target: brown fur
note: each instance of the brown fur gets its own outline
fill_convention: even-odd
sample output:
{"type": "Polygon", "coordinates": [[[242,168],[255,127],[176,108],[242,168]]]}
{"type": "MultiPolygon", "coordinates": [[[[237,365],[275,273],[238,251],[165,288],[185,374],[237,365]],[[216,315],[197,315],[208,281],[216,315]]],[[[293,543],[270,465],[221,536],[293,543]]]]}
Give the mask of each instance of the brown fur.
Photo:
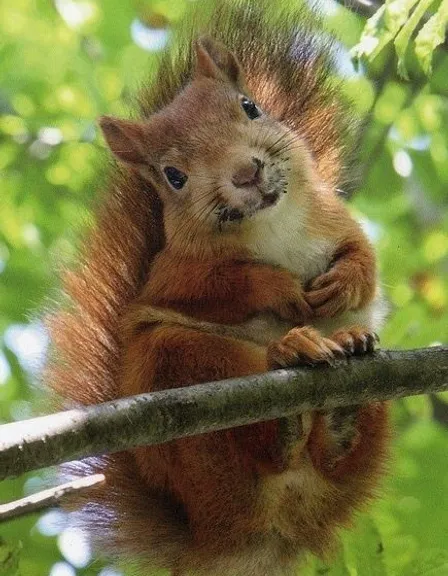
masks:
{"type": "MultiPolygon", "coordinates": [[[[98,212],[97,223],[86,243],[79,268],[64,277],[69,306],[48,320],[56,353],[47,376],[54,389],[71,403],[92,404],[132,394],[263,372],[277,367],[332,362],[335,356],[372,351],[378,306],[375,256],[371,246],[334,191],[337,183],[344,178],[346,149],[350,140],[347,109],[330,80],[329,46],[319,42],[307,26],[307,15],[269,15],[269,25],[252,4],[221,4],[207,30],[211,34],[194,43],[194,53],[185,42],[173,60],[164,54],[156,81],[141,95],[142,120],[127,121],[104,117],[100,123],[110,149],[124,166],[112,174],[109,195],[98,212]],[[252,97],[265,113],[250,122],[241,105],[241,96],[252,97]],[[163,173],[168,165],[189,176],[181,189],[174,189],[163,173]]],[[[104,470],[108,484],[73,505],[85,505],[82,521],[111,553],[138,557],[143,570],[163,566],[180,575],[285,576],[293,573],[295,562],[306,550],[323,555],[331,546],[338,527],[347,524],[353,512],[373,495],[383,464],[388,435],[387,414],[383,404],[262,423],[181,440],[96,459],[74,467],[75,473],[104,470]]]]}

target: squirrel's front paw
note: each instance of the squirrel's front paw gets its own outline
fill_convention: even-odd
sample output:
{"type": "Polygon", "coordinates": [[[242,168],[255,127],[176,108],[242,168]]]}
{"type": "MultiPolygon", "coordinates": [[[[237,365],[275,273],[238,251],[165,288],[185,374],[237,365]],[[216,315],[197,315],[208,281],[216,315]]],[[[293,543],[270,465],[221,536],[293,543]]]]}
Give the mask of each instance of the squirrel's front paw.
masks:
{"type": "Polygon", "coordinates": [[[312,365],[322,363],[332,364],[336,357],[341,357],[345,356],[344,350],[338,343],[324,337],[315,329],[308,326],[291,329],[281,340],[273,342],[268,346],[267,353],[267,358],[269,369],[283,368],[301,365],[312,365]]]}
{"type": "Polygon", "coordinates": [[[297,295],[294,299],[284,301],[279,304],[276,310],[276,312],[280,317],[297,325],[302,325],[308,321],[314,315],[311,307],[301,295],[297,295]]]}
{"type": "Polygon", "coordinates": [[[337,331],[330,336],[331,340],[337,343],[348,355],[353,355],[369,353],[374,351],[379,339],[376,333],[371,332],[364,328],[356,326],[342,329],[337,331]]]}
{"type": "Polygon", "coordinates": [[[349,309],[355,309],[359,306],[361,296],[359,286],[353,283],[353,279],[350,274],[346,269],[340,266],[336,266],[329,271],[314,279],[305,294],[305,298],[307,302],[311,307],[315,316],[325,318],[334,317],[349,309]]]}

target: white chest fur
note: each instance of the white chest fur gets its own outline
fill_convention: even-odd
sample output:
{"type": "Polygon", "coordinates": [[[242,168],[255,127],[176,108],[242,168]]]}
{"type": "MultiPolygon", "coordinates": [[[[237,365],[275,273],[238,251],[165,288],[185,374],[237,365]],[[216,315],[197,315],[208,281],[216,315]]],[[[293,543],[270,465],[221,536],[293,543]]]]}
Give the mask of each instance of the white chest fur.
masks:
{"type": "Polygon", "coordinates": [[[300,207],[291,202],[282,202],[271,210],[268,215],[260,214],[251,224],[251,228],[246,232],[245,242],[250,251],[257,260],[287,269],[304,283],[322,273],[327,269],[335,249],[334,243],[330,240],[309,235],[305,223],[305,215],[300,207]]]}
{"type": "MultiPolygon", "coordinates": [[[[387,305],[379,294],[378,297],[365,308],[360,310],[353,311],[348,311],[334,318],[323,318],[310,321],[309,324],[317,328],[324,336],[328,337],[337,330],[345,327],[347,328],[355,325],[364,327],[369,330],[377,332],[382,325],[387,314],[387,305]]],[[[286,321],[279,318],[273,314],[266,313],[260,314],[242,324],[222,327],[220,334],[254,342],[261,345],[266,345],[273,341],[281,339],[288,331],[296,326],[292,323],[286,321]]]]}
{"type": "MultiPolygon", "coordinates": [[[[288,270],[300,279],[303,285],[328,269],[336,247],[334,241],[309,235],[305,224],[306,214],[296,205],[291,202],[282,202],[271,211],[269,215],[261,215],[247,233],[246,244],[256,259],[265,263],[279,266],[288,270]]],[[[311,323],[326,336],[338,329],[356,324],[371,330],[378,330],[382,323],[385,315],[385,306],[379,294],[376,299],[363,310],[349,311],[335,318],[325,319],[317,319],[311,323]]],[[[278,318],[274,315],[264,313],[234,328],[241,331],[241,337],[265,345],[273,340],[277,340],[287,333],[294,325],[278,318]]]]}

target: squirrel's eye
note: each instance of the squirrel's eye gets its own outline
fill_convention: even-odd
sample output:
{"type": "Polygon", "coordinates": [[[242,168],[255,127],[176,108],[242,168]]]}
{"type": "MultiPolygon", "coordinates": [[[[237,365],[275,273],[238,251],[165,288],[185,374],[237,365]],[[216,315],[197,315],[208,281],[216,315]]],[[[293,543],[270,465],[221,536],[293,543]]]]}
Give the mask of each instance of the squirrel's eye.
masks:
{"type": "Polygon", "coordinates": [[[241,105],[249,119],[253,120],[261,116],[261,111],[254,102],[250,100],[246,97],[241,98],[241,105]]]}
{"type": "Polygon", "coordinates": [[[169,166],[164,168],[164,173],[167,179],[170,184],[174,189],[179,190],[184,186],[188,179],[187,175],[182,172],[174,167],[169,166]]]}

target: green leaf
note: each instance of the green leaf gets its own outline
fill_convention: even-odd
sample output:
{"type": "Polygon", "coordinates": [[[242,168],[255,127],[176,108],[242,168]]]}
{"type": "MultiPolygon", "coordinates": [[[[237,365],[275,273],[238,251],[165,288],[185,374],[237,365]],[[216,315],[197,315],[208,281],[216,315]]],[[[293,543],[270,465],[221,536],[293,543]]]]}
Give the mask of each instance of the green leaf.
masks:
{"type": "Polygon", "coordinates": [[[22,547],[20,543],[14,546],[8,544],[0,537],[0,576],[16,576],[18,573],[20,552],[22,547]]]}
{"type": "Polygon", "coordinates": [[[398,58],[398,71],[400,75],[407,79],[408,79],[407,70],[405,64],[405,56],[408,45],[412,35],[419,24],[426,11],[430,8],[434,1],[435,0],[420,0],[418,4],[408,20],[397,35],[395,39],[394,43],[398,58]]]}
{"type": "Polygon", "coordinates": [[[443,0],[436,14],[431,17],[421,29],[415,40],[415,52],[422,67],[426,74],[430,74],[433,54],[435,48],[444,42],[446,30],[448,23],[448,0],[443,0]]]}
{"type": "Polygon", "coordinates": [[[433,414],[433,408],[432,403],[428,395],[420,395],[418,396],[413,396],[404,398],[403,402],[409,414],[415,418],[430,420],[433,414]]]}
{"type": "Polygon", "coordinates": [[[373,54],[378,54],[381,49],[390,39],[390,37],[380,45],[379,33],[383,20],[385,11],[385,7],[383,4],[375,13],[372,17],[368,19],[364,28],[358,44],[352,48],[351,53],[354,58],[361,58],[362,56],[366,56],[370,59],[374,58],[373,54]]]}
{"type": "Polygon", "coordinates": [[[385,14],[385,20],[388,30],[395,35],[408,20],[409,14],[419,0],[386,0],[385,5],[386,9],[385,14]]]}
{"type": "MultiPolygon", "coordinates": [[[[407,79],[407,72],[404,61],[405,56],[411,37],[425,13],[435,0],[387,0],[366,23],[359,42],[352,50],[352,55],[358,59],[365,55],[371,62],[393,39],[398,57],[398,72],[407,79]],[[410,16],[411,10],[415,9],[410,16]]],[[[434,49],[444,41],[446,26],[448,22],[448,0],[444,0],[436,14],[430,18],[420,31],[416,39],[415,52],[424,70],[428,75],[431,70],[431,62],[434,49]]]]}
{"type": "Polygon", "coordinates": [[[410,10],[414,7],[418,0],[386,0],[385,4],[379,8],[372,17],[368,19],[364,29],[359,44],[353,48],[352,53],[355,57],[367,56],[370,61],[374,59],[391,40],[392,41],[402,27],[408,20],[410,10]]]}
{"type": "Polygon", "coordinates": [[[383,556],[384,547],[380,534],[374,521],[369,516],[362,516],[359,520],[356,531],[347,535],[344,539],[344,547],[348,565],[350,569],[350,574],[355,574],[359,576],[367,575],[372,576],[387,576],[388,572],[384,563],[383,556]]]}
{"type": "Polygon", "coordinates": [[[446,576],[448,573],[448,551],[436,549],[428,549],[420,552],[417,561],[413,563],[411,567],[406,571],[404,576],[446,576]]]}
{"type": "Polygon", "coordinates": [[[448,391],[444,392],[440,392],[436,394],[437,398],[441,401],[447,404],[448,404],[448,391]]]}

